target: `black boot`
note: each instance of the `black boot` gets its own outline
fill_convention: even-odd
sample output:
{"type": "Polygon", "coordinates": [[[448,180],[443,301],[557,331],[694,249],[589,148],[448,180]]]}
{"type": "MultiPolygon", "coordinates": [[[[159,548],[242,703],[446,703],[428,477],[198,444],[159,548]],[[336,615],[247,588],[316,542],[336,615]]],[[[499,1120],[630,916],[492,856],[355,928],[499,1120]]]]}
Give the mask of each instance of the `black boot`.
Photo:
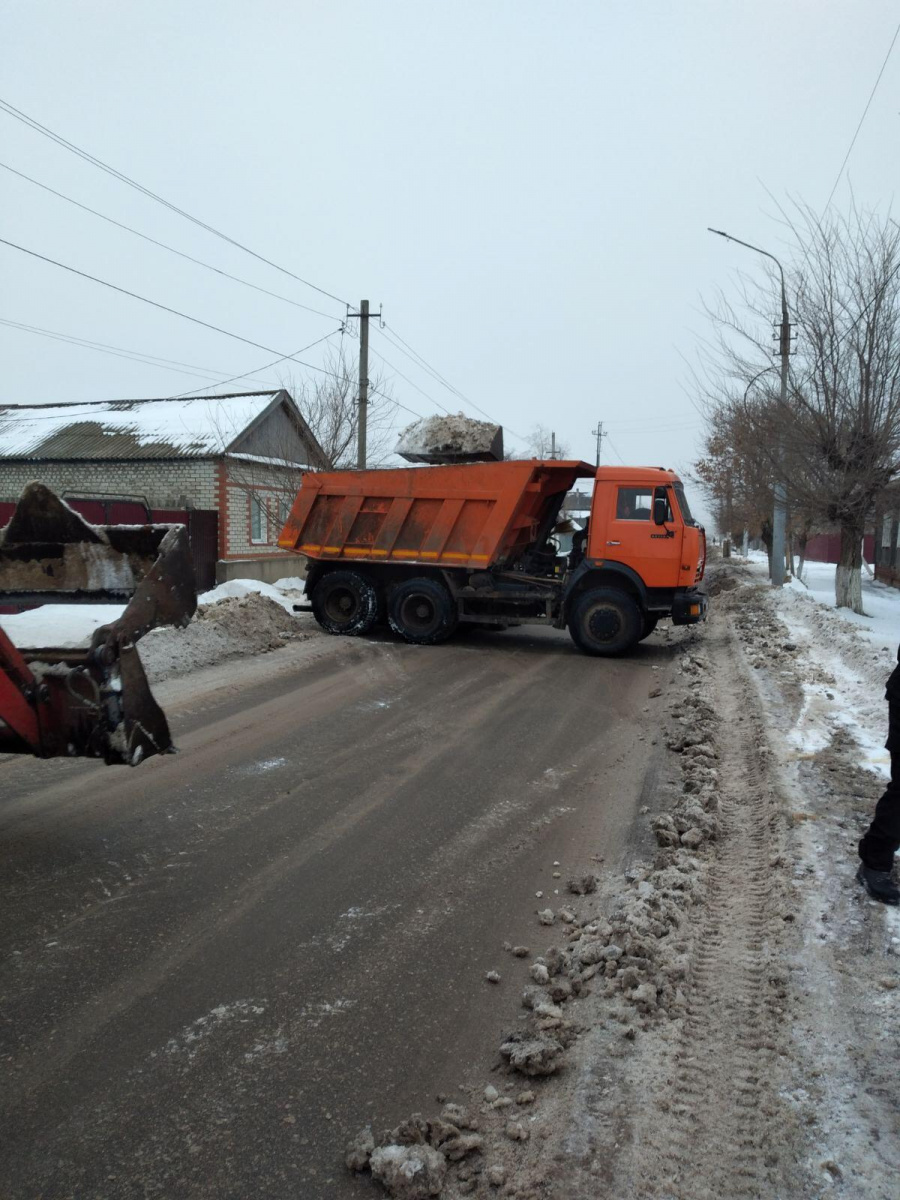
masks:
{"type": "Polygon", "coordinates": [[[900,888],[894,883],[891,872],[875,870],[861,863],[856,878],[861,883],[872,898],[888,905],[900,905],[900,888]]]}

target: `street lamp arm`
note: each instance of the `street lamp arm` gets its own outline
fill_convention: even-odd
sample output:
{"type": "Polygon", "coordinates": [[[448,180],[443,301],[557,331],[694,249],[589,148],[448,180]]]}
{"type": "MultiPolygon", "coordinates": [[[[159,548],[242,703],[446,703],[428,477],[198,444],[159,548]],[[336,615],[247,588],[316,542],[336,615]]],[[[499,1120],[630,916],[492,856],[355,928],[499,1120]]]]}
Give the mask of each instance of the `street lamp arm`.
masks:
{"type": "Polygon", "coordinates": [[[780,272],[782,311],[783,320],[786,324],[788,320],[788,313],[786,299],[786,291],[784,270],[778,258],[769,252],[735,237],[724,231],[718,230],[708,226],[708,231],[760,254],[774,261],[780,272]]]}
{"type": "Polygon", "coordinates": [[[746,402],[750,390],[759,378],[775,369],[773,366],[768,366],[756,374],[748,383],[743,396],[743,402],[746,402]]]}

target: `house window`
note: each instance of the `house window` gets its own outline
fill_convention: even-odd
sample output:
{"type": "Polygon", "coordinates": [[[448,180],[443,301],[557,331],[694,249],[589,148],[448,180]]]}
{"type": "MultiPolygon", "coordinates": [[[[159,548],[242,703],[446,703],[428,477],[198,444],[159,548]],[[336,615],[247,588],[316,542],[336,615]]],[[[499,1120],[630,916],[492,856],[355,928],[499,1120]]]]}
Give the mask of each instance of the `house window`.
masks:
{"type": "Polygon", "coordinates": [[[265,543],[268,537],[266,511],[263,499],[254,493],[250,497],[250,537],[251,543],[258,544],[265,543]]]}

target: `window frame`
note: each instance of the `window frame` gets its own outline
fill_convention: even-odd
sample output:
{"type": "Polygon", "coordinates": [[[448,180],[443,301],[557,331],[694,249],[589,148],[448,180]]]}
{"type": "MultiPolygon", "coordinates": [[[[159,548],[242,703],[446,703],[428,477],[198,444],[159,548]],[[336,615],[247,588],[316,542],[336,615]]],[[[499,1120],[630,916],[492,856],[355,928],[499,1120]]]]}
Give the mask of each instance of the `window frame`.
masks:
{"type": "MultiPolygon", "coordinates": [[[[652,522],[654,490],[653,485],[633,485],[619,484],[616,491],[615,504],[615,520],[644,524],[652,522]],[[649,506],[646,517],[642,516],[624,516],[619,513],[620,498],[623,492],[630,492],[634,494],[635,501],[638,495],[642,496],[646,495],[649,500],[649,506]]],[[[635,512],[638,505],[635,503],[635,512]]]]}
{"type": "Polygon", "coordinates": [[[268,510],[264,497],[253,490],[249,496],[249,541],[251,545],[268,545],[268,510]],[[254,514],[258,515],[259,536],[254,535],[254,514]]]}

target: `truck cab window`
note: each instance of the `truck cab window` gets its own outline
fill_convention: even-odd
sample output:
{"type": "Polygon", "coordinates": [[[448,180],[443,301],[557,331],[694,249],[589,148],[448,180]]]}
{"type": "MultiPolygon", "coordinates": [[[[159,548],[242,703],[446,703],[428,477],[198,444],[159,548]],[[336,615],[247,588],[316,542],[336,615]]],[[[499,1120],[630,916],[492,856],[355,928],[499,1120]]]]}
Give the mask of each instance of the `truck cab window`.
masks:
{"type": "Polygon", "coordinates": [[[618,487],[616,514],[616,520],[633,520],[650,521],[652,513],[652,490],[645,487],[618,487]]]}

